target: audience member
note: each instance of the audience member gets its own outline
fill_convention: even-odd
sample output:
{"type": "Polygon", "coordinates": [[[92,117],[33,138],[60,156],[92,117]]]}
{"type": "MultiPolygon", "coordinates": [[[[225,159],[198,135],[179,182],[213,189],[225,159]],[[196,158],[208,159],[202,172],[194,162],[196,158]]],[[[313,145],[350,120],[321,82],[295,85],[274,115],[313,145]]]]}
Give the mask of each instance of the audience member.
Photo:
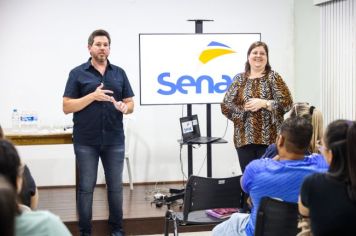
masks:
{"type": "Polygon", "coordinates": [[[299,210],[302,216],[310,216],[311,225],[311,229],[314,236],[323,235],[356,235],[356,122],[345,120],[337,120],[329,124],[324,137],[319,147],[321,152],[330,166],[328,172],[315,174],[307,177],[303,183],[301,190],[299,202],[299,210]]]}
{"type": "Polygon", "coordinates": [[[245,66],[245,71],[236,75],[233,82],[228,89],[221,105],[221,110],[224,115],[234,123],[234,142],[237,152],[241,171],[244,172],[246,166],[253,160],[262,156],[268,146],[275,142],[280,126],[284,118],[284,114],[290,110],[293,103],[291,94],[286,84],[280,75],[271,69],[269,58],[268,46],[263,42],[258,41],[252,44],[249,48],[247,54],[247,60],[245,66]]]}
{"type": "Polygon", "coordinates": [[[0,176],[0,231],[0,235],[3,236],[14,236],[15,234],[15,218],[17,210],[16,195],[15,190],[3,176],[0,176]]]}
{"type": "Polygon", "coordinates": [[[21,204],[23,204],[29,207],[33,210],[37,210],[39,196],[37,187],[29,169],[27,165],[24,165],[23,180],[23,184],[21,189],[20,198],[21,204]]]}
{"type": "MultiPolygon", "coordinates": [[[[62,236],[71,235],[66,227],[57,216],[47,211],[32,211],[26,207],[22,207],[20,203],[18,206],[20,213],[16,216],[15,225],[15,231],[17,236],[27,236],[36,235],[56,236],[60,235],[62,236]],[[27,208],[29,210],[23,210],[27,208]]],[[[23,176],[24,167],[21,163],[18,153],[12,143],[4,139],[0,141],[0,174],[4,176],[10,183],[15,190],[19,193],[21,189],[23,179],[22,174],[23,176]]]]}
{"type": "MultiPolygon", "coordinates": [[[[33,210],[37,209],[39,196],[35,181],[34,180],[28,167],[25,164],[24,168],[23,179],[23,185],[21,189],[20,198],[21,203],[29,207],[33,210]]],[[[4,139],[5,138],[3,130],[0,125],[0,139],[4,139]]]]}
{"type": "MultiPolygon", "coordinates": [[[[307,119],[311,121],[313,128],[313,133],[309,148],[306,154],[319,153],[317,146],[317,144],[321,139],[323,135],[323,116],[321,112],[313,106],[311,106],[307,103],[295,103],[292,108],[289,112],[289,117],[302,117],[307,119]]],[[[270,144],[272,145],[269,145],[266,151],[263,155],[262,158],[272,158],[276,156],[277,154],[277,149],[275,144],[270,144]]]]}
{"type": "Polygon", "coordinates": [[[243,190],[250,195],[252,205],[251,214],[241,213],[236,213],[232,215],[230,219],[216,226],[213,230],[213,236],[237,236],[246,235],[250,236],[254,235],[256,215],[261,198],[265,196],[277,198],[290,202],[297,202],[301,184],[304,177],[312,173],[326,171],[328,166],[324,159],[319,155],[304,156],[309,146],[312,135],[312,125],[307,119],[299,117],[287,119],[282,123],[280,133],[277,137],[276,143],[279,159],[273,159],[267,158],[254,160],[247,166],[242,178],[241,183],[243,190]]]}

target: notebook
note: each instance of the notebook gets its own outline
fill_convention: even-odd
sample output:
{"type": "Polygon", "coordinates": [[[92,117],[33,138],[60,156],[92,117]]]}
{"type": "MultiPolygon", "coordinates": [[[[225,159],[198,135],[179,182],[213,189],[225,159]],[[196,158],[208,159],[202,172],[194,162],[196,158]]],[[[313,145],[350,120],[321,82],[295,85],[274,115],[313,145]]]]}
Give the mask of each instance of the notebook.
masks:
{"type": "Polygon", "coordinates": [[[211,143],[220,139],[219,137],[211,137],[201,136],[200,131],[199,123],[197,115],[190,115],[192,116],[181,117],[180,119],[181,131],[182,135],[183,143],[200,144],[204,144],[211,143]]]}

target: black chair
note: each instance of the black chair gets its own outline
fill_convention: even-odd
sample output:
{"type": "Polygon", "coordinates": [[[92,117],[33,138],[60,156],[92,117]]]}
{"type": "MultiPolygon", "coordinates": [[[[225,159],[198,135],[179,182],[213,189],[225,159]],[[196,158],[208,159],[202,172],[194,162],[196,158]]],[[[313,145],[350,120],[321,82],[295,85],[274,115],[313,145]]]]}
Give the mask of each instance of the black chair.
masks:
{"type": "Polygon", "coordinates": [[[298,207],[297,203],[286,202],[278,199],[267,197],[262,197],[260,205],[256,217],[255,236],[274,236],[278,235],[289,236],[296,236],[299,231],[297,227],[298,221],[298,207]]]}
{"type": "Polygon", "coordinates": [[[242,191],[240,181],[241,176],[237,176],[225,178],[217,178],[201,177],[192,175],[189,178],[185,188],[183,204],[183,212],[175,212],[171,210],[166,211],[164,235],[168,236],[170,223],[173,222],[174,226],[174,235],[178,235],[178,227],[185,225],[201,225],[205,224],[210,225],[215,225],[225,220],[206,215],[208,214],[204,210],[218,208],[241,208],[242,200],[242,191]]]}

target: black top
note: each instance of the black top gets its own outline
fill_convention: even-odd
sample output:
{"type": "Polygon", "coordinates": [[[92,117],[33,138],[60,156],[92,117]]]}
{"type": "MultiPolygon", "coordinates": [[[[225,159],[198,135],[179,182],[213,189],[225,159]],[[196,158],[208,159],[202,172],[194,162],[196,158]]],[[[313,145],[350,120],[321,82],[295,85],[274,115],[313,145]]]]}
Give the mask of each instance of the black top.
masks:
{"type": "Polygon", "coordinates": [[[36,185],[34,180],[30,172],[29,168],[25,165],[24,168],[23,179],[23,183],[21,192],[20,196],[21,200],[21,203],[29,207],[31,207],[31,197],[35,195],[36,191],[36,185]]]}
{"type": "Polygon", "coordinates": [[[304,206],[308,207],[310,212],[311,226],[314,236],[329,235],[356,235],[356,202],[352,202],[347,195],[347,191],[346,184],[339,181],[327,174],[322,174],[318,173],[307,177],[304,182],[301,189],[301,200],[304,206]]]}
{"type": "MultiPolygon", "coordinates": [[[[112,102],[108,102],[94,101],[83,109],[73,114],[73,121],[74,125],[73,130],[73,142],[78,144],[87,145],[107,145],[124,144],[124,139],[123,126],[122,122],[123,114],[115,108],[112,102]]],[[[87,62],[75,68],[70,72],[63,97],[76,98],[80,98],[95,91],[102,82],[104,85],[103,89],[111,90],[115,93],[109,95],[114,97],[116,101],[122,101],[123,99],[133,97],[134,95],[127,77],[125,71],[119,67],[112,64],[108,61],[108,65],[103,77],[91,64],[91,58],[87,62]]]]}

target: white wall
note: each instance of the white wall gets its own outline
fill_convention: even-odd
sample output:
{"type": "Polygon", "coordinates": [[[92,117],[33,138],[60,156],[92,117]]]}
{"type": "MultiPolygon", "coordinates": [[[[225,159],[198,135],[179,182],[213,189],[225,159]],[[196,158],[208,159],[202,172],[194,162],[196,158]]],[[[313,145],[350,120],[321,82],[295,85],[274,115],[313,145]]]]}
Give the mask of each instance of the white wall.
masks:
{"type": "Polygon", "coordinates": [[[294,97],[295,101],[302,102],[308,102],[321,110],[321,96],[320,65],[320,11],[319,7],[314,5],[312,0],[295,0],[295,27],[294,35],[295,43],[295,69],[294,84],[295,90],[294,97]]]}
{"type": "MultiPolygon", "coordinates": [[[[111,62],[125,68],[136,95],[135,119],[132,125],[133,139],[132,143],[133,151],[132,163],[135,182],[180,180],[183,176],[180,172],[178,139],[180,135],[178,119],[182,114],[182,106],[139,106],[139,76],[138,33],[194,33],[194,23],[185,20],[199,18],[215,20],[204,24],[204,32],[209,33],[240,32],[261,32],[262,38],[270,47],[270,60],[273,68],[281,74],[294,94],[294,0],[288,0],[214,0],[123,0],[119,1],[109,0],[45,0],[1,0],[0,5],[0,111],[0,123],[5,127],[10,127],[10,116],[12,108],[38,111],[42,125],[51,125],[67,123],[70,118],[65,116],[61,109],[62,96],[69,69],[89,59],[86,45],[87,37],[94,29],[103,28],[111,33],[112,39],[111,62]]],[[[39,185],[57,185],[74,184],[74,158],[71,145],[64,145],[55,147],[39,146],[19,148],[22,158],[28,163],[39,185]]],[[[230,121],[226,137],[229,144],[213,145],[213,176],[230,176],[232,172],[240,173],[236,154],[232,141],[232,125],[230,121]]],[[[223,135],[227,122],[221,114],[219,105],[212,105],[212,135],[217,136],[223,135]]],[[[205,146],[194,150],[194,174],[202,167],[200,174],[206,175],[205,157],[206,153],[205,146]]],[[[199,115],[203,133],[205,133],[205,105],[195,105],[192,112],[199,115]]],[[[183,170],[187,173],[186,158],[186,149],[182,149],[183,170]]],[[[126,170],[124,179],[127,183],[126,170]]]]}

